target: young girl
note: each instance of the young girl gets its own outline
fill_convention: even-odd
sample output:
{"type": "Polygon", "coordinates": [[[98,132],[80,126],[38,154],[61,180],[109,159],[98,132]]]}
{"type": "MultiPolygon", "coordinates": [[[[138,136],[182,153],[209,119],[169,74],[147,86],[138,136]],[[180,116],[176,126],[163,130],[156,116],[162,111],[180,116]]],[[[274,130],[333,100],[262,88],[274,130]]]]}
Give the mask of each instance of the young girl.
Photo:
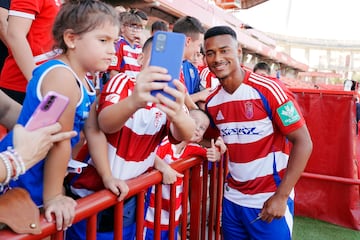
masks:
{"type": "MultiPolygon", "coordinates": [[[[55,47],[62,50],[62,55],[41,65],[34,70],[32,78],[27,87],[27,92],[22,111],[18,120],[19,124],[25,124],[45,94],[51,90],[67,96],[71,101],[59,120],[63,131],[68,131],[73,129],[78,132],[83,130],[89,146],[90,152],[105,186],[117,194],[122,193],[121,200],[128,190],[125,183],[112,177],[107,158],[106,139],[103,133],[98,129],[94,102],[96,97],[94,88],[86,77],[86,73],[106,70],[115,52],[114,45],[118,37],[119,27],[118,17],[113,7],[100,1],[92,0],[82,0],[78,1],[70,1],[64,4],[56,18],[53,28],[53,36],[56,43],[55,47]]],[[[63,195],[62,186],[72,148],[79,141],[79,133],[76,137],[56,143],[50,151],[45,160],[41,161],[16,181],[12,182],[10,186],[20,186],[26,188],[37,205],[43,205],[47,220],[52,221],[51,213],[55,214],[57,230],[66,229],[71,225],[74,217],[76,202],[71,198],[63,195]]]]}

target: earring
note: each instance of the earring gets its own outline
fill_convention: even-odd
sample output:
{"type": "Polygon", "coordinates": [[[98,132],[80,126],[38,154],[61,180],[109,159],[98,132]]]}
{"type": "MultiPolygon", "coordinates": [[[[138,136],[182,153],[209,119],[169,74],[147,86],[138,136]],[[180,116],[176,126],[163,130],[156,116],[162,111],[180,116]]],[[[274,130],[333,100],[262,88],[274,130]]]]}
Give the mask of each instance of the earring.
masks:
{"type": "Polygon", "coordinates": [[[76,46],[72,45],[68,47],[71,49],[74,49],[75,47],[76,46]]]}

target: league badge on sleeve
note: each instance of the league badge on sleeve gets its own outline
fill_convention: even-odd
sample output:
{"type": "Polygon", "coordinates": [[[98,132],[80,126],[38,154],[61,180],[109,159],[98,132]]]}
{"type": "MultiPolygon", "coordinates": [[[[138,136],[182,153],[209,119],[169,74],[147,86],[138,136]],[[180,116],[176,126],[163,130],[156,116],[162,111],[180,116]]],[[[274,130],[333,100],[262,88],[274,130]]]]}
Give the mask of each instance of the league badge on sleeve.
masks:
{"type": "Polygon", "coordinates": [[[288,126],[300,120],[300,116],[292,101],[290,101],[281,106],[277,109],[277,113],[278,113],[281,120],[284,126],[288,126]]]}

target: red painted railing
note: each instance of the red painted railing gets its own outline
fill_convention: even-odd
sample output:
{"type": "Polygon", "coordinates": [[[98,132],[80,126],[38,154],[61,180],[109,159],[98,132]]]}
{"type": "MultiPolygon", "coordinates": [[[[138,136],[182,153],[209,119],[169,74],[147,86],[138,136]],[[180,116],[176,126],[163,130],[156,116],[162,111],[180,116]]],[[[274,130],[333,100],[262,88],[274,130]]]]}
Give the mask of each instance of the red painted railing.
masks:
{"type": "MultiPolygon", "coordinates": [[[[211,163],[211,171],[208,167],[208,162],[200,158],[190,158],[173,162],[172,167],[176,170],[184,174],[184,181],[182,205],[182,212],[180,234],[182,239],[189,237],[192,239],[220,239],[220,213],[224,174],[223,164],[217,163],[211,163]],[[190,216],[190,222],[188,225],[188,212],[190,216]],[[188,198],[190,201],[190,206],[188,206],[188,198]],[[190,230],[186,227],[190,224],[190,230]]],[[[96,239],[96,227],[97,213],[111,206],[115,206],[114,223],[115,224],[114,239],[122,239],[122,229],[123,201],[117,203],[116,196],[107,190],[103,190],[78,200],[76,211],[75,223],[87,218],[87,240],[96,239]]],[[[145,193],[150,186],[156,185],[155,228],[155,239],[160,239],[160,225],[161,195],[161,185],[162,177],[160,172],[153,170],[138,177],[127,181],[130,190],[127,198],[137,195],[137,239],[143,239],[144,209],[144,199],[145,193]]],[[[55,224],[47,222],[42,214],[41,216],[41,225],[42,233],[38,235],[22,234],[19,235],[8,229],[0,231],[0,239],[13,240],[18,239],[25,240],[42,239],[49,236],[55,240],[59,240],[63,239],[64,231],[56,231],[55,224]]],[[[171,187],[170,207],[170,240],[174,235],[175,201],[171,201],[171,199],[175,199],[175,187],[171,187]]]]}

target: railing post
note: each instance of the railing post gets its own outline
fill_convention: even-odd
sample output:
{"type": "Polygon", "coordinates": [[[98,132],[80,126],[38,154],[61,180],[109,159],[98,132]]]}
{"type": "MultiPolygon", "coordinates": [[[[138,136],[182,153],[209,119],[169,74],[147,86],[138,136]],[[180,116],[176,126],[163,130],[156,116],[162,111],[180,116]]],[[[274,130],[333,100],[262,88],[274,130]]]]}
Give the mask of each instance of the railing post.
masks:
{"type": "Polygon", "coordinates": [[[122,239],[123,235],[123,223],[124,201],[121,201],[115,205],[114,212],[114,239],[122,239]]]}
{"type": "Polygon", "coordinates": [[[195,165],[191,170],[191,182],[198,183],[200,184],[191,184],[190,197],[190,210],[191,214],[190,219],[190,238],[191,240],[195,240],[199,239],[200,233],[199,228],[200,230],[200,213],[201,199],[201,195],[202,183],[200,174],[201,172],[201,165],[195,165]]]}

